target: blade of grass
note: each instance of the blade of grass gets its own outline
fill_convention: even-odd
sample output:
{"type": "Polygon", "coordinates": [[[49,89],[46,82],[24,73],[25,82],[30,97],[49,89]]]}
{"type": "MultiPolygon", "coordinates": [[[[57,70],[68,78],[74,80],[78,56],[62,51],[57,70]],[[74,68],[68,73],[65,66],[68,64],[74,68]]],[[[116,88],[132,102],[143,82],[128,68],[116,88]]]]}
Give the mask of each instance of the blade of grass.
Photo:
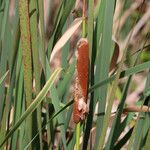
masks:
{"type": "MultiPolygon", "coordinates": [[[[24,139],[25,133],[26,132],[25,129],[26,124],[25,126],[26,121],[22,122],[22,124],[18,127],[20,128],[19,135],[19,143],[20,149],[24,149],[25,145],[26,142],[27,144],[25,137],[24,139]]],[[[21,112],[21,116],[25,111],[25,97],[23,94],[22,99],[22,103],[21,112]]],[[[23,92],[24,92],[24,91],[23,90],[23,92]]],[[[20,117],[19,116],[19,118],[20,118],[20,117]]]]}
{"type": "MultiPolygon", "coordinates": [[[[69,90],[72,83],[71,80],[72,82],[73,75],[75,71],[76,61],[77,60],[73,60],[72,64],[70,64],[70,65],[67,69],[62,75],[63,80],[60,81],[58,85],[58,88],[57,89],[60,100],[64,103],[66,103],[68,100],[68,95],[70,98],[70,90],[69,90]]],[[[69,126],[69,124],[71,117],[72,113],[72,109],[68,109],[70,110],[66,110],[63,112],[63,116],[67,116],[65,118],[66,122],[65,120],[64,124],[65,131],[66,133],[69,126]]]]}
{"type": "Polygon", "coordinates": [[[75,71],[76,60],[75,59],[69,67],[64,74],[63,79],[59,84],[57,91],[58,91],[59,97],[61,100],[63,96],[66,91],[67,87],[67,86],[71,80],[75,71]]]}
{"type": "MultiPolygon", "coordinates": [[[[7,79],[7,83],[9,84],[9,87],[6,93],[5,92],[6,97],[5,102],[4,102],[6,106],[5,109],[5,120],[3,120],[1,126],[2,124],[1,132],[4,136],[2,138],[0,134],[0,139],[3,140],[6,133],[4,133],[4,131],[9,130],[10,119],[11,105],[13,94],[13,89],[15,82],[15,69],[14,69],[16,65],[14,63],[10,65],[10,61],[12,60],[13,56],[14,55],[10,55],[15,51],[16,51],[17,47],[16,45],[18,45],[18,40],[15,41],[17,43],[15,44],[14,44],[14,40],[13,33],[15,34],[14,28],[15,27],[14,24],[17,23],[18,23],[18,14],[16,13],[16,17],[14,17],[14,23],[12,23],[12,27],[9,22],[10,22],[9,14],[7,17],[6,22],[5,31],[3,31],[4,34],[2,48],[3,48],[3,52],[6,52],[6,57],[4,55],[3,58],[0,60],[5,59],[5,63],[7,61],[7,57],[9,58],[8,60],[9,66],[8,65],[9,71],[9,75],[7,79]],[[7,41],[9,41],[9,45],[7,42],[7,41]],[[11,50],[9,53],[8,51],[11,49],[11,50]],[[14,67],[10,67],[11,65],[14,67]],[[10,32],[13,31],[14,31],[14,32],[10,32]],[[4,42],[5,40],[6,42],[4,42]]],[[[6,145],[6,149],[7,148],[9,144],[10,146],[10,141],[8,141],[6,145]]],[[[9,4],[7,2],[7,0],[5,4],[9,4]]],[[[16,12],[16,11],[16,7],[14,11],[16,12]]],[[[16,62],[16,58],[15,61],[13,62],[16,62]]],[[[4,65],[3,67],[6,65],[2,64],[4,65]]],[[[3,102],[3,97],[2,100],[3,102]]],[[[7,9],[7,6],[6,7],[7,9]]]]}
{"type": "Polygon", "coordinates": [[[8,74],[9,73],[9,69],[0,79],[0,84],[2,84],[2,83],[8,74]]]}
{"type": "MultiPolygon", "coordinates": [[[[14,110],[13,123],[11,124],[15,125],[15,124],[19,119],[21,115],[22,112],[21,112],[23,100],[23,71],[22,56],[22,50],[19,48],[17,64],[16,73],[16,79],[15,88],[16,90],[15,95],[14,108],[15,112],[14,110]]],[[[11,145],[13,149],[16,149],[17,145],[17,141],[18,137],[20,140],[19,131],[17,133],[17,131],[13,134],[12,139],[12,145],[11,145]]],[[[19,148],[21,148],[20,144],[19,146],[18,144],[19,148]]]]}
{"type": "Polygon", "coordinates": [[[138,146],[136,147],[140,148],[144,146],[147,136],[149,128],[150,128],[150,117],[148,113],[145,114],[145,118],[142,128],[142,132],[141,137],[138,143],[138,146]]]}
{"type": "Polygon", "coordinates": [[[109,103],[107,107],[107,108],[104,118],[104,123],[101,134],[104,135],[99,138],[99,142],[98,147],[101,149],[103,149],[103,146],[105,138],[108,125],[109,121],[109,118],[111,114],[111,111],[113,103],[115,96],[115,91],[118,85],[119,79],[122,69],[124,60],[126,55],[127,49],[127,47],[124,52],[119,66],[118,71],[116,75],[116,77],[113,83],[110,94],[108,97],[109,97],[108,99],[109,103]]]}
{"type": "Polygon", "coordinates": [[[2,27],[1,34],[1,38],[2,40],[4,36],[6,31],[5,30],[7,27],[8,23],[8,19],[9,7],[10,2],[11,1],[7,0],[5,1],[4,2],[4,12],[2,22],[2,27]]]}
{"type": "MultiPolygon", "coordinates": [[[[3,23],[3,21],[4,15],[5,5],[4,1],[1,1],[0,6],[0,55],[1,57],[2,48],[2,37],[1,39],[2,35],[1,37],[2,33],[2,29],[4,21],[3,23]]],[[[1,61],[1,58],[0,59],[1,61]]]]}
{"type": "MultiPolygon", "coordinates": [[[[135,74],[145,70],[146,69],[148,69],[150,65],[150,61],[146,62],[135,66],[133,67],[131,67],[126,70],[121,72],[120,77],[121,78],[127,77],[127,76],[135,74]]],[[[116,75],[117,74],[113,75],[106,79],[98,83],[97,83],[91,87],[90,86],[89,92],[91,92],[95,89],[101,87],[99,86],[103,86],[103,85],[111,82],[115,79],[116,75]]]]}
{"type": "MultiPolygon", "coordinates": [[[[54,106],[55,111],[59,111],[60,109],[60,105],[59,104],[60,102],[57,90],[56,89],[53,85],[50,89],[51,96],[52,102],[52,103],[54,106]]],[[[66,148],[66,138],[65,134],[64,119],[63,114],[61,114],[56,118],[58,119],[58,123],[63,125],[60,126],[61,133],[61,137],[63,142],[64,148],[65,150],[66,148]]],[[[48,78],[50,76],[51,72],[47,58],[46,59],[46,78],[48,78]]]]}
{"type": "Polygon", "coordinates": [[[15,0],[15,4],[14,9],[15,7],[14,11],[15,15],[12,20],[14,20],[16,21],[12,21],[10,27],[12,29],[10,29],[12,33],[11,37],[11,41],[10,45],[12,46],[10,46],[12,50],[10,51],[9,51],[8,55],[9,59],[8,60],[10,70],[10,74],[13,70],[15,65],[14,66],[16,59],[17,55],[20,41],[20,30],[19,25],[20,27],[19,14],[18,2],[19,1],[15,0]]]}
{"type": "MultiPolygon", "coordinates": [[[[10,38],[10,30],[8,21],[9,7],[9,0],[6,0],[5,3],[4,13],[2,23],[2,28],[1,32],[2,30],[0,37],[1,35],[0,40],[1,57],[0,60],[0,77],[2,77],[7,70],[6,68],[7,66],[8,54],[7,56],[9,47],[10,45],[5,41],[11,41],[10,38]]],[[[0,98],[1,102],[0,109],[0,122],[2,118],[3,109],[4,109],[5,91],[5,86],[3,82],[0,86],[0,98]]]]}
{"type": "MultiPolygon", "coordinates": [[[[5,130],[6,126],[7,115],[6,111],[8,106],[6,106],[2,109],[4,109],[3,112],[4,113],[2,117],[2,121],[1,119],[2,124],[0,130],[0,139],[3,140],[5,136],[6,132],[5,130]]],[[[4,149],[4,145],[0,147],[2,148],[0,149],[4,149]]]]}
{"type": "Polygon", "coordinates": [[[141,147],[140,143],[142,138],[143,130],[144,123],[146,118],[145,113],[141,113],[141,115],[142,117],[138,120],[137,125],[136,134],[135,132],[135,138],[133,144],[133,150],[134,150],[138,149],[136,148],[141,149],[140,145],[141,147]],[[137,139],[136,137],[137,135],[138,137],[137,139]]]}
{"type": "MultiPolygon", "coordinates": [[[[137,118],[136,123],[133,130],[128,146],[128,149],[135,148],[133,149],[138,148],[139,145],[140,147],[139,143],[141,138],[142,132],[141,133],[144,121],[144,117],[140,117],[140,116],[144,116],[145,113],[139,113],[137,118]],[[136,139],[136,138],[137,134],[139,139],[136,139]],[[138,145],[135,145],[136,144],[138,145]]],[[[149,92],[150,78],[150,73],[147,78],[146,84],[145,86],[144,93],[145,93],[143,98],[142,101],[141,109],[146,99],[146,97],[150,96],[147,94],[149,94],[148,90],[149,92]]]]}
{"type": "MultiPolygon", "coordinates": [[[[12,94],[13,88],[12,88],[14,85],[15,77],[15,73],[14,75],[15,71],[15,69],[12,75],[11,74],[11,79],[12,79],[9,86],[10,87],[7,91],[6,94],[8,97],[8,99],[5,99],[5,106],[2,120],[1,125],[1,130],[0,139],[4,140],[2,139],[4,139],[7,132],[8,129],[9,131],[10,114],[9,116],[11,106],[10,108],[10,105],[11,103],[10,98],[12,98],[12,94]]],[[[11,141],[7,141],[6,145],[5,146],[7,149],[9,144],[10,144],[9,142],[11,141]]]]}
{"type": "Polygon", "coordinates": [[[27,109],[17,122],[12,128],[6,136],[4,140],[0,141],[0,148],[1,148],[8,138],[12,136],[12,135],[21,124],[33,111],[37,108],[42,101],[43,99],[46,95],[48,91],[51,87],[56,79],[61,70],[59,67],[58,69],[54,71],[54,73],[50,76],[49,80],[48,80],[43,88],[40,92],[35,99],[27,109]]]}
{"type": "MultiPolygon", "coordinates": [[[[106,112],[106,115],[104,117],[104,126],[102,130],[102,135],[104,135],[100,137],[99,142],[99,146],[98,146],[101,150],[103,147],[104,142],[107,129],[110,115],[111,113],[112,105],[114,100],[115,94],[115,89],[117,88],[119,77],[120,76],[123,64],[123,62],[124,62],[127,50],[127,44],[126,45],[125,50],[123,54],[123,56],[121,60],[121,62],[119,66],[115,81],[114,82],[112,87],[111,90],[108,101],[109,101],[106,112]]],[[[126,43],[128,43],[128,42],[130,39],[134,30],[131,30],[131,31],[127,39],[126,43]]],[[[138,21],[136,20],[134,23],[135,23],[138,21]]]]}
{"type": "Polygon", "coordinates": [[[52,119],[54,119],[56,117],[63,111],[68,107],[73,104],[73,100],[69,102],[61,109],[52,116],[51,117],[49,120],[50,121],[47,121],[45,125],[44,124],[39,132],[38,130],[38,132],[26,146],[25,148],[26,150],[29,146],[34,140],[38,135],[41,131],[42,133],[42,131],[46,126],[46,125],[52,121],[52,119]]]}
{"type": "MultiPolygon", "coordinates": [[[[141,113],[141,115],[142,115],[144,116],[140,118],[137,123],[137,129],[135,135],[136,135],[134,141],[133,145],[133,149],[141,149],[142,146],[141,145],[143,133],[145,130],[147,134],[149,127],[150,124],[149,123],[147,124],[148,119],[149,121],[149,116],[145,115],[148,113],[143,113],[145,112],[141,113]],[[137,137],[138,135],[138,139],[137,137]]],[[[150,75],[147,76],[147,81],[145,87],[145,91],[149,91],[150,79],[150,75]]],[[[148,33],[146,36],[146,40],[145,41],[144,40],[143,49],[147,41],[148,33]]],[[[149,98],[147,98],[149,101],[148,103],[150,103],[150,100],[149,98]]],[[[146,94],[145,94],[145,96],[150,96],[146,94]]],[[[146,93],[150,93],[148,92],[143,92],[146,93]]],[[[140,115],[140,113],[138,114],[140,115]]]]}
{"type": "MultiPolygon", "coordinates": [[[[7,69],[8,57],[9,49],[13,48],[12,47],[11,45],[12,41],[11,31],[11,27],[9,23],[9,6],[10,2],[9,1],[5,1],[5,5],[4,12],[3,21],[1,37],[2,42],[1,49],[2,47],[1,55],[1,59],[0,66],[1,70],[0,73],[0,77],[5,73],[7,69]],[[9,45],[8,43],[9,40],[9,45]]],[[[9,124],[8,126],[9,121],[10,103],[10,92],[8,92],[13,90],[6,87],[6,82],[2,82],[0,86],[0,98],[1,102],[0,109],[0,114],[1,126],[0,139],[4,139],[4,138],[6,134],[6,129],[10,130],[9,129],[9,124]],[[2,121],[1,119],[2,116],[2,121]]],[[[9,83],[11,89],[12,86],[12,81],[11,83],[9,79],[10,79],[11,73],[10,73],[7,79],[8,84],[9,83]]],[[[7,149],[8,143],[8,142],[7,142],[6,147],[7,149]]]]}
{"type": "MultiPolygon", "coordinates": [[[[38,31],[37,14],[37,1],[30,1],[30,13],[32,13],[32,17],[31,15],[30,20],[31,34],[32,48],[33,64],[34,73],[35,81],[35,86],[36,96],[40,91],[41,86],[40,83],[40,66],[39,59],[38,42],[38,31]]],[[[41,123],[42,123],[41,112],[41,104],[37,109],[37,116],[38,130],[40,130],[42,126],[41,123]]],[[[42,135],[40,132],[39,136],[40,142],[40,149],[42,150],[42,135]]],[[[38,140],[36,144],[37,146],[38,142],[38,140]]]]}
{"type": "MultiPolygon", "coordinates": [[[[142,113],[139,113],[137,118],[136,121],[135,126],[134,126],[132,134],[129,140],[129,143],[127,149],[129,150],[134,147],[133,146],[133,145],[135,137],[136,132],[138,129],[138,127],[139,123],[138,125],[140,118],[140,114],[142,113]]],[[[143,105],[145,100],[145,98],[144,96],[141,107],[141,109],[143,105]]],[[[142,117],[141,119],[143,119],[142,117]]],[[[140,122],[141,124],[141,121],[140,122]]]]}
{"type": "MultiPolygon", "coordinates": [[[[14,92],[13,88],[15,87],[16,79],[16,72],[17,58],[14,65],[14,69],[13,69],[11,74],[10,75],[9,81],[10,79],[9,84],[9,88],[7,92],[8,92],[8,99],[6,99],[6,113],[7,123],[6,121],[7,125],[6,124],[7,127],[7,131],[9,131],[10,126],[9,126],[11,122],[10,123],[11,117],[11,110],[12,106],[11,105],[12,99],[14,92]]],[[[8,139],[6,146],[8,147],[9,145],[9,141],[8,139]]]]}
{"type": "MultiPolygon", "coordinates": [[[[95,82],[101,81],[107,78],[109,73],[110,60],[112,43],[112,28],[113,18],[115,2],[114,0],[111,1],[107,0],[101,2],[100,10],[98,18],[100,20],[98,20],[100,24],[98,29],[99,31],[97,37],[97,54],[95,80],[95,82]],[[100,44],[99,46],[99,42],[100,40],[100,44]]],[[[107,88],[108,85],[104,85],[100,88],[102,89],[98,89],[95,96],[95,100],[99,102],[98,111],[98,113],[101,113],[105,111],[106,104],[107,88]]],[[[96,127],[96,132],[95,149],[100,148],[98,143],[99,143],[100,134],[101,135],[102,135],[102,129],[105,124],[103,125],[104,120],[104,116],[103,115],[97,118],[96,127]]],[[[100,137],[104,137],[105,135],[105,133],[103,136],[100,137]]]]}
{"type": "Polygon", "coordinates": [[[126,145],[125,144],[131,136],[133,129],[132,127],[123,138],[115,145],[114,150],[117,150],[122,148],[124,146],[122,145],[126,145]]]}
{"type": "MultiPolygon", "coordinates": [[[[51,122],[51,123],[47,125],[47,144],[49,148],[54,142],[54,141],[53,134],[54,136],[53,131],[54,131],[53,128],[53,122],[51,122]]],[[[48,106],[48,110],[46,112],[46,121],[50,119],[50,118],[53,114],[54,112],[54,108],[51,102],[48,106]]],[[[46,98],[45,102],[47,100],[46,98]]]]}
{"type": "Polygon", "coordinates": [[[113,125],[112,125],[108,140],[107,144],[106,145],[105,149],[108,150],[113,147],[114,144],[120,135],[118,129],[120,129],[122,127],[121,124],[121,116],[124,106],[124,105],[128,91],[130,83],[131,83],[131,75],[128,79],[128,80],[124,88],[123,95],[122,93],[122,98],[117,111],[115,117],[114,122],[113,120],[113,125]]]}
{"type": "MultiPolygon", "coordinates": [[[[9,51],[8,56],[9,59],[8,60],[10,72],[9,85],[10,83],[9,88],[8,99],[9,111],[8,109],[9,113],[8,120],[7,124],[9,125],[10,124],[11,116],[12,112],[11,114],[12,105],[11,105],[13,95],[15,97],[17,92],[16,89],[16,82],[18,81],[18,77],[19,77],[17,73],[18,73],[18,69],[20,72],[20,67],[22,63],[22,50],[20,48],[20,32],[19,23],[20,25],[19,18],[18,2],[19,1],[15,0],[14,5],[14,14],[13,19],[11,18],[8,20],[11,22],[10,29],[12,34],[11,35],[11,39],[10,43],[11,51],[9,51]],[[18,66],[19,68],[19,69],[17,68],[18,66]],[[16,21],[11,21],[14,20],[16,21]]],[[[17,137],[18,136],[13,135],[11,142],[13,148],[16,149],[17,141],[17,137]],[[16,137],[14,141],[14,138],[13,140],[14,136],[16,137]]],[[[21,109],[21,107],[20,105],[19,108],[14,109],[14,113],[15,115],[17,110],[18,112],[18,109],[21,109]]],[[[13,117],[12,124],[16,121],[13,117]]],[[[16,104],[16,98],[14,101],[14,104],[16,104]]],[[[19,99],[19,102],[22,102],[22,99],[19,99]]],[[[23,71],[22,74],[23,76],[23,71]]],[[[11,6],[11,3],[10,4],[11,6]]]]}
{"type": "MultiPolygon", "coordinates": [[[[121,120],[121,115],[123,111],[123,109],[127,95],[129,87],[131,83],[132,75],[130,75],[128,79],[123,92],[121,101],[118,107],[118,108],[113,124],[111,128],[111,130],[109,136],[108,141],[106,145],[106,148],[107,150],[111,148],[112,146],[113,148],[113,146],[119,137],[121,133],[121,131],[126,127],[122,125],[121,120]],[[119,129],[119,130],[115,130],[118,129],[119,129]],[[118,131],[120,130],[120,132],[118,131]]],[[[140,51],[137,56],[133,59],[133,65],[134,67],[137,62],[141,53],[140,51]]],[[[126,120],[123,121],[126,122],[126,120]]]]}
{"type": "MultiPolygon", "coordinates": [[[[52,85],[52,88],[50,90],[52,102],[54,106],[55,110],[55,111],[59,111],[60,107],[59,102],[60,101],[58,95],[56,88],[55,89],[52,85]]],[[[66,150],[66,139],[65,132],[65,128],[64,123],[65,125],[64,121],[66,120],[63,119],[64,117],[63,118],[64,114],[62,113],[57,117],[58,119],[58,123],[63,125],[60,126],[61,132],[61,137],[63,142],[64,148],[66,150]]]]}
{"type": "Polygon", "coordinates": [[[150,135],[150,129],[148,132],[147,138],[145,144],[143,148],[143,150],[148,150],[149,148],[150,135]]]}
{"type": "Polygon", "coordinates": [[[45,36],[44,21],[44,1],[38,0],[38,4],[39,14],[39,19],[40,29],[39,34],[40,32],[39,39],[39,43],[40,51],[41,55],[40,55],[42,63],[42,66],[45,73],[47,71],[45,69],[46,65],[45,50],[45,36]]]}
{"type": "MultiPolygon", "coordinates": [[[[1,1],[0,4],[0,34],[1,36],[2,28],[2,22],[4,14],[4,1],[1,1]]],[[[1,53],[1,42],[0,43],[0,55],[1,53]]],[[[1,37],[0,40],[1,41],[1,37]]]]}

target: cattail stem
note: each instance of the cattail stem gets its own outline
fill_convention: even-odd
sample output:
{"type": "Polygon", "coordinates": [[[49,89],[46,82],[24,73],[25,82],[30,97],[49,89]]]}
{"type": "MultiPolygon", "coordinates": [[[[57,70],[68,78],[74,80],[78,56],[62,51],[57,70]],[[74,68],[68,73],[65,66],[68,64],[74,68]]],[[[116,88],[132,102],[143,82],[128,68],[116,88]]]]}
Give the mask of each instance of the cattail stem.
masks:
{"type": "MultiPolygon", "coordinates": [[[[86,16],[85,18],[86,10],[86,0],[83,0],[83,4],[82,15],[82,38],[85,38],[86,36],[86,22],[85,20],[86,16]]],[[[80,148],[80,121],[76,126],[76,150],[79,150],[80,148]]]]}
{"type": "Polygon", "coordinates": [[[76,150],[79,150],[80,148],[80,121],[76,126],[76,150]]]}
{"type": "Polygon", "coordinates": [[[86,36],[86,0],[83,0],[83,6],[82,10],[83,8],[82,17],[82,38],[85,38],[86,36]]]}

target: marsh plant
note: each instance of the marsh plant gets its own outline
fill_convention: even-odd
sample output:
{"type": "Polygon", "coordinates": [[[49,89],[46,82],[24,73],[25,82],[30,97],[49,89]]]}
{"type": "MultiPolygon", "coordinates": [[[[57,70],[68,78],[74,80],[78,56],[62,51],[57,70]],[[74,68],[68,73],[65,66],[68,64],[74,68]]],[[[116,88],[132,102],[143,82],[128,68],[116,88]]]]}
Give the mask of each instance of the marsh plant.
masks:
{"type": "Polygon", "coordinates": [[[0,149],[10,149],[14,150],[33,149],[60,149],[71,150],[75,149],[102,150],[122,149],[135,150],[146,150],[150,149],[150,78],[150,1],[148,0],[0,0],[0,149]]]}

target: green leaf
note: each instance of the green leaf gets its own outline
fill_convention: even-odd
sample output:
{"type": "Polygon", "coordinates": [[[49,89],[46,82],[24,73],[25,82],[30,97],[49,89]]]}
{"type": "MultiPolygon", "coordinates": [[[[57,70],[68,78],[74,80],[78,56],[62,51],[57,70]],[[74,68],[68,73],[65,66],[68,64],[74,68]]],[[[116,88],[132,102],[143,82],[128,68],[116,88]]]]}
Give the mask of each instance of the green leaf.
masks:
{"type": "MultiPolygon", "coordinates": [[[[59,111],[61,109],[60,104],[60,102],[57,90],[53,85],[50,89],[52,103],[54,106],[55,111],[59,111]]],[[[65,115],[61,114],[56,118],[58,119],[58,123],[63,125],[60,126],[61,133],[61,137],[64,145],[65,150],[66,148],[66,140],[65,131],[64,120],[64,116],[65,115]]],[[[50,76],[51,72],[48,61],[46,58],[46,78],[48,78],[50,76]]]]}
{"type": "MultiPolygon", "coordinates": [[[[97,22],[97,49],[96,66],[95,81],[96,83],[105,79],[108,78],[109,74],[110,58],[111,54],[112,40],[112,30],[113,18],[115,2],[114,0],[110,1],[109,0],[101,1],[101,2],[99,10],[99,14],[97,22]]],[[[106,84],[102,86],[101,87],[101,88],[96,90],[95,93],[95,101],[98,101],[99,103],[98,109],[98,113],[101,113],[105,111],[106,101],[107,91],[108,85],[106,84]]],[[[104,120],[104,116],[103,115],[97,118],[96,127],[97,127],[96,130],[95,149],[97,149],[99,148],[98,143],[100,137],[104,137],[105,135],[104,133],[104,136],[100,136],[102,132],[103,124],[104,120]]]]}
{"type": "MultiPolygon", "coordinates": [[[[120,78],[124,78],[124,77],[138,73],[145,70],[146,69],[150,68],[149,65],[150,67],[150,61],[143,63],[127,69],[127,70],[121,72],[120,77],[120,78]]],[[[96,84],[91,87],[90,86],[89,92],[91,92],[97,88],[98,88],[104,85],[105,84],[107,84],[111,82],[115,79],[116,75],[113,75],[108,78],[96,84]]]]}
{"type": "Polygon", "coordinates": [[[0,85],[2,83],[8,74],[9,71],[7,71],[0,79],[0,85]]]}
{"type": "MultiPolygon", "coordinates": [[[[33,67],[35,79],[35,88],[36,96],[40,91],[41,86],[40,83],[40,63],[39,59],[38,42],[38,24],[37,7],[37,1],[30,1],[30,6],[29,4],[30,11],[32,14],[32,16],[30,18],[30,22],[31,36],[31,40],[32,44],[31,42],[32,49],[33,63],[33,67]]],[[[33,132],[35,132],[40,129],[41,129],[42,124],[41,111],[41,104],[37,109],[37,111],[36,116],[38,117],[34,117],[35,121],[37,121],[38,126],[37,128],[35,127],[33,132]]],[[[34,144],[37,145],[40,143],[40,144],[40,149],[42,150],[42,134],[39,134],[39,136],[40,142],[37,140],[38,141],[34,144]]]]}
{"type": "Polygon", "coordinates": [[[40,132],[42,132],[42,131],[46,126],[47,125],[53,120],[51,119],[54,119],[56,117],[63,111],[68,107],[73,104],[73,100],[69,102],[61,109],[52,116],[51,117],[49,120],[50,121],[47,121],[45,125],[43,125],[39,132],[35,135],[25,148],[26,150],[32,142],[33,142],[40,132]]]}
{"type": "Polygon", "coordinates": [[[133,129],[132,127],[119,142],[118,140],[118,143],[115,145],[114,150],[116,150],[121,149],[124,144],[128,141],[131,136],[133,129]]]}
{"type": "Polygon", "coordinates": [[[58,69],[54,71],[54,72],[46,83],[43,88],[40,92],[35,99],[27,109],[17,122],[12,128],[6,136],[4,140],[2,141],[0,141],[0,148],[1,148],[8,138],[12,136],[12,135],[21,124],[30,114],[31,116],[31,114],[39,105],[42,101],[43,99],[46,95],[48,91],[52,86],[57,77],[61,70],[59,67],[58,69]]]}

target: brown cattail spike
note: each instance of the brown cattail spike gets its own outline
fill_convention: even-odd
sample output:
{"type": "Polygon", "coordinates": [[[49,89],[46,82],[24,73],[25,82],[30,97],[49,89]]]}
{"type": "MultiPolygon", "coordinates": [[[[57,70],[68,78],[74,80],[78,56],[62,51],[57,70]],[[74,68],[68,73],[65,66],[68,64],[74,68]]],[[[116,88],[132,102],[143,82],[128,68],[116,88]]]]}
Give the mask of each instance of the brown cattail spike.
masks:
{"type": "Polygon", "coordinates": [[[85,116],[88,111],[87,103],[87,99],[88,83],[88,65],[89,57],[88,59],[89,53],[88,55],[89,47],[88,43],[86,39],[83,38],[78,42],[77,47],[77,60],[76,75],[77,73],[75,84],[75,91],[74,98],[75,102],[74,103],[74,107],[73,118],[75,123],[77,123],[85,119],[85,116]]]}

